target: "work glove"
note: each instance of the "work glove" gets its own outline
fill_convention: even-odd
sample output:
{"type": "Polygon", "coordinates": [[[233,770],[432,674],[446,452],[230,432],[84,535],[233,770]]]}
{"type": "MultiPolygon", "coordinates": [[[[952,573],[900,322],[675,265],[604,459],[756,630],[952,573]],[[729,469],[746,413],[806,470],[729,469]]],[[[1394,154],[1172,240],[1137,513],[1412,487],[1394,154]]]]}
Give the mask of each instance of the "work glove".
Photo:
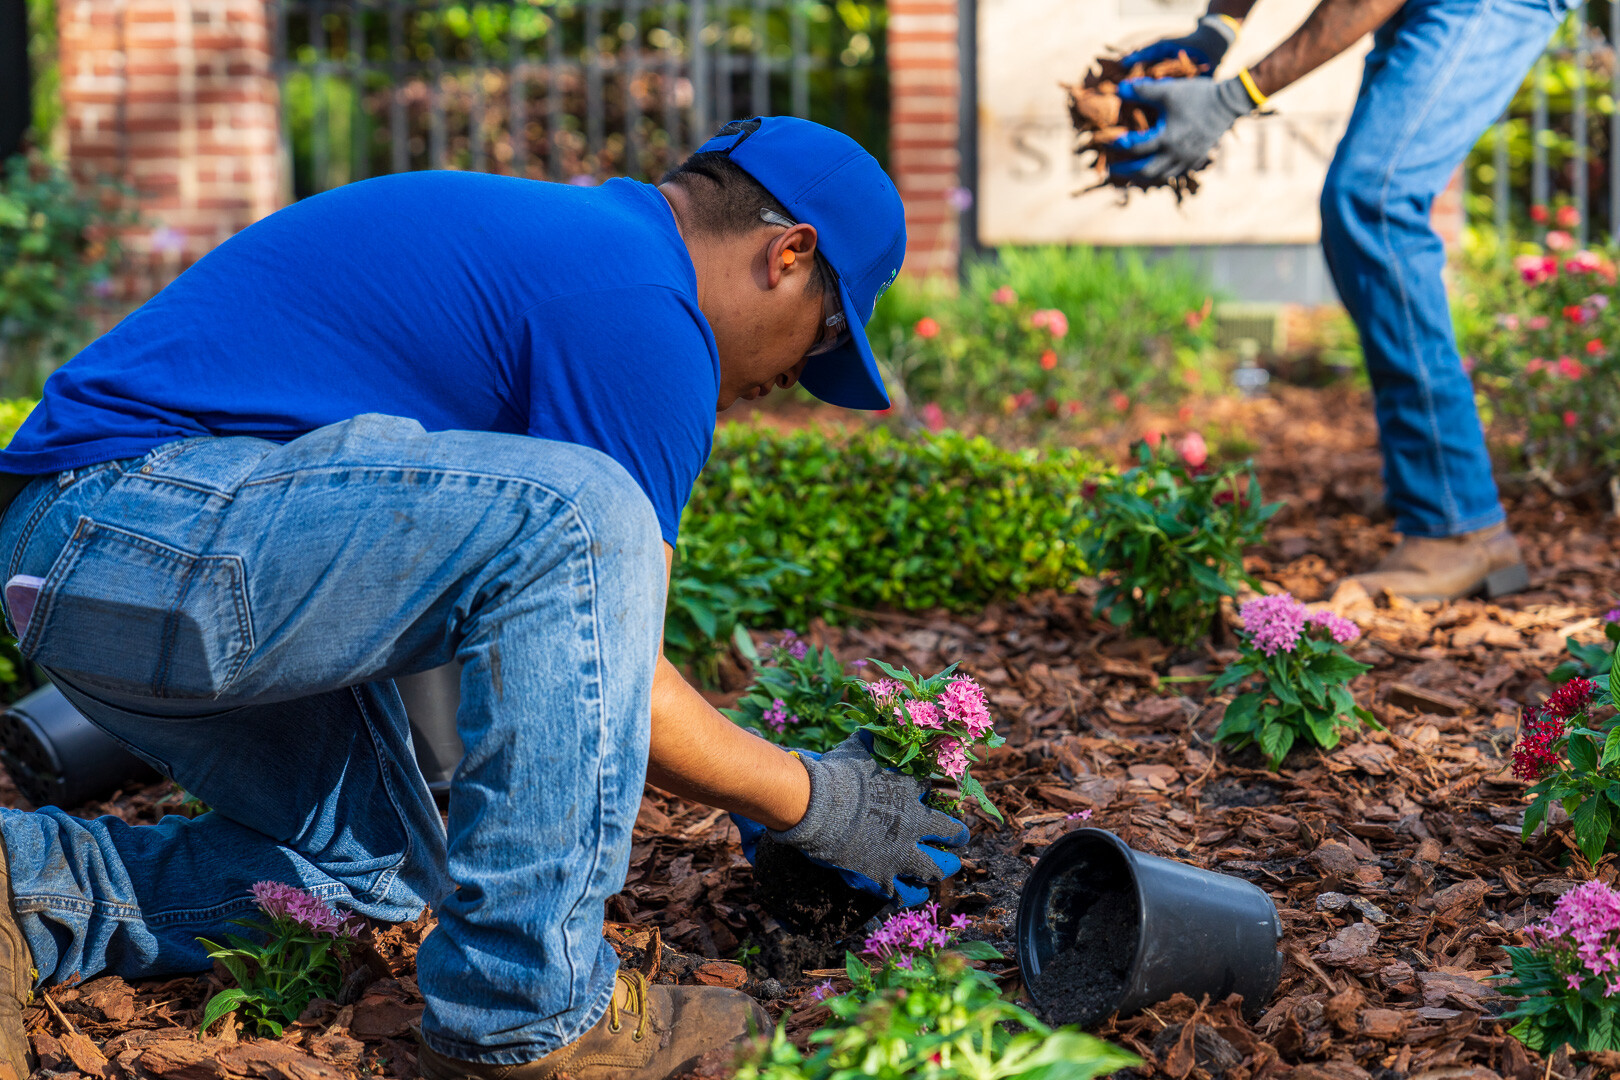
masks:
{"type": "Polygon", "coordinates": [[[1129,53],[1120,58],[1120,64],[1128,69],[1139,63],[1149,65],[1175,57],[1181,52],[1186,52],[1195,63],[1209,65],[1206,75],[1211,75],[1235,40],[1237,32],[1234,22],[1217,15],[1209,14],[1200,19],[1194,31],[1186,36],[1164,39],[1129,53]]]}
{"type": "Polygon", "coordinates": [[[762,825],[734,813],[746,859],[753,864],[757,839],[768,832],[773,840],[799,849],[810,861],[838,870],[851,887],[894,899],[901,907],[917,905],[928,898],[927,884],[955,874],[962,867],[958,856],[928,845],[960,846],[970,839],[964,823],[923,803],[927,790],[923,783],[881,765],[869,752],[869,734],[861,731],[823,755],[797,750],[810,777],[811,794],[808,807],[800,823],[785,831],[768,830],[762,825]]]}
{"type": "Polygon", "coordinates": [[[1146,183],[1176,177],[1205,166],[1215,145],[1237,119],[1253,111],[1256,104],[1241,79],[1176,78],[1131,80],[1119,85],[1120,99],[1149,105],[1159,115],[1153,126],[1143,132],[1127,132],[1113,143],[1116,148],[1132,153],[1134,158],[1110,164],[1109,173],[1146,183]]]}

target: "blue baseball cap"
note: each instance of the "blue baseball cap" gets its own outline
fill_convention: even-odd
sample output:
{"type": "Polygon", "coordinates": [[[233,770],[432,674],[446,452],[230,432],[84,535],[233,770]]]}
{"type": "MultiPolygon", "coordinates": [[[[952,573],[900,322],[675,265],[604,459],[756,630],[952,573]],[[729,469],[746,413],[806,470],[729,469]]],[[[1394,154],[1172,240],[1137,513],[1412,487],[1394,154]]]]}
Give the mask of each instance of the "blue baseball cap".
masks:
{"type": "Polygon", "coordinates": [[[723,152],[776,198],[795,221],[816,227],[818,249],[834,272],[851,337],[843,346],[810,358],[800,378],[804,388],[823,401],[846,408],[880,410],[891,406],[865,331],[877,301],[898,275],[906,248],[905,212],[896,188],[876,160],[847,135],[799,117],[754,117],[730,123],[696,152],[723,152]]]}

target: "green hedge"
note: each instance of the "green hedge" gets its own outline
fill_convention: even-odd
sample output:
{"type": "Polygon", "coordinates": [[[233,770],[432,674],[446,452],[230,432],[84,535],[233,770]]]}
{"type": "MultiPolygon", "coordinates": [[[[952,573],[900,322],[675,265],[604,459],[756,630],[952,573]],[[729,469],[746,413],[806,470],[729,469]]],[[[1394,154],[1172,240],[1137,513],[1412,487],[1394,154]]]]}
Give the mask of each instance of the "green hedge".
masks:
{"type": "Polygon", "coordinates": [[[683,518],[683,545],[718,547],[739,543],[757,555],[796,564],[805,574],[780,578],[771,592],[776,625],[801,626],[817,615],[833,620],[850,608],[946,609],[961,611],[1042,589],[1067,587],[1087,572],[1079,547],[1085,519],[1082,489],[1087,479],[1103,472],[1101,464],[1077,451],[1014,451],[952,432],[906,435],[878,426],[835,435],[813,430],[784,434],[765,428],[725,426],[717,434],[715,448],[683,518]]]}

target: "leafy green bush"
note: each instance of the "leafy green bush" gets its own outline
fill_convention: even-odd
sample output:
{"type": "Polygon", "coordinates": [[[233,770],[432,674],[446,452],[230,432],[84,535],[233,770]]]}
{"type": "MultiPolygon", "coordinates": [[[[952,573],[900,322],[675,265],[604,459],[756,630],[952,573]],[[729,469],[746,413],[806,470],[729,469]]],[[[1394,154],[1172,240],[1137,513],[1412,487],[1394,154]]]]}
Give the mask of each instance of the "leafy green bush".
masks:
{"type": "Polygon", "coordinates": [[[847,674],[830,647],[815,649],[790,629],[769,646],[769,656],[761,660],[747,634],[736,638],[740,653],[755,666],[755,679],[733,708],[720,710],[726,717],[779,745],[821,753],[833,748],[854,732],[859,722],[847,715],[846,705],[851,691],[861,687],[861,681],[847,674]]]}
{"type": "Polygon", "coordinates": [[[1053,1030],[1028,1011],[1002,998],[993,977],[969,961],[1003,959],[986,941],[955,942],[966,918],[955,915],[947,926],[939,924],[936,904],[893,915],[865,944],[862,957],[847,953],[846,970],[853,989],[826,1001],[833,1019],[810,1037],[814,1049],[807,1055],[788,1041],[784,1022],[770,1040],[759,1040],[736,1074],[737,1080],[1039,1080],[1087,1080],[1141,1063],[1133,1055],[1071,1027],[1053,1030]]]}
{"type": "Polygon", "coordinates": [[[1620,644],[1620,608],[1613,608],[1603,616],[1605,638],[1604,642],[1585,644],[1573,637],[1566,638],[1566,649],[1571,658],[1556,666],[1548,676],[1550,682],[1557,687],[1576,678],[1592,678],[1609,673],[1613,663],[1617,644],[1620,644]]]}
{"type": "Polygon", "coordinates": [[[1190,389],[1216,389],[1220,378],[1214,359],[1214,329],[1207,317],[1213,299],[1191,269],[1180,261],[1146,261],[1138,253],[1086,248],[1004,248],[996,258],[970,262],[965,280],[954,294],[937,281],[901,278],[880,302],[867,332],[894,385],[913,408],[1012,415],[1050,419],[1104,411],[1121,413],[1137,400],[1164,402],[1178,399],[1190,389]]]}
{"type": "Polygon", "coordinates": [[[689,668],[701,683],[712,686],[717,682],[719,661],[732,642],[746,640],[748,624],[766,622],[776,606],[773,597],[785,577],[807,573],[790,562],[754,553],[743,538],[719,540],[700,532],[683,531],[678,540],[666,609],[663,644],[666,657],[674,664],[689,668]]]}
{"type": "Polygon", "coordinates": [[[1144,443],[1138,448],[1138,465],[1124,473],[1096,481],[1093,512],[1095,523],[1084,542],[1084,558],[1107,582],[1095,605],[1116,625],[1126,625],[1169,644],[1188,644],[1210,631],[1222,597],[1235,596],[1238,583],[1259,587],[1243,569],[1243,552],[1262,537],[1264,525],[1280,504],[1262,505],[1258,481],[1249,463],[1206,470],[1202,439],[1182,444],[1179,453],[1162,441],[1157,450],[1144,443]]]}
{"type": "Polygon", "coordinates": [[[1360,629],[1351,621],[1327,611],[1312,611],[1285,592],[1250,601],[1242,607],[1241,656],[1211,685],[1212,694],[1256,677],[1258,688],[1240,695],[1228,705],[1215,737],[1241,748],[1256,742],[1273,770],[1277,769],[1297,740],[1303,739],[1327,750],[1337,745],[1343,732],[1363,721],[1379,726],[1371,713],[1355,704],[1347,683],[1371,668],[1350,658],[1342,647],[1360,636],[1360,629]]]}
{"type": "Polygon", "coordinates": [[[717,432],[714,452],[690,501],[682,526],[684,538],[720,551],[737,542],[755,555],[781,559],[806,569],[805,577],[777,579],[771,601],[775,626],[805,625],[816,616],[837,620],[854,608],[973,610],[993,601],[1047,588],[1066,588],[1087,571],[1079,545],[1086,529],[1082,486],[1102,468],[1078,451],[1013,451],[955,433],[901,434],[877,426],[835,436],[814,429],[789,434],[731,424],[717,432]]]}
{"type": "Polygon", "coordinates": [[[1460,349],[1476,364],[1476,383],[1488,397],[1491,416],[1507,421],[1508,428],[1493,433],[1515,435],[1524,464],[1543,481],[1569,480],[1598,482],[1620,469],[1620,361],[1615,344],[1620,338],[1620,307],[1613,304],[1617,274],[1613,252],[1574,251],[1571,236],[1555,229],[1547,234],[1548,247],[1523,246],[1510,271],[1476,264],[1456,314],[1460,349]]]}
{"type": "Polygon", "coordinates": [[[111,275],[121,256],[117,229],[134,221],[123,190],[107,182],[81,189],[70,180],[63,168],[35,156],[15,155],[7,161],[0,183],[0,390],[10,393],[37,393],[47,374],[88,342],[94,328],[87,315],[94,297],[111,289],[111,275]]]}

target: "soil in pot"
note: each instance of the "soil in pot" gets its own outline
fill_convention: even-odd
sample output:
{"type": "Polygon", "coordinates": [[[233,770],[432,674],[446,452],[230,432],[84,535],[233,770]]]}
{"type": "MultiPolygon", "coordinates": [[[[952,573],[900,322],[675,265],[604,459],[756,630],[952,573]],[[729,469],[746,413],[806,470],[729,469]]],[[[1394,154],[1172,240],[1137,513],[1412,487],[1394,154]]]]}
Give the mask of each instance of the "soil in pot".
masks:
{"type": "Polygon", "coordinates": [[[767,835],[759,838],[755,853],[755,901],[791,931],[821,942],[835,945],[855,936],[867,922],[889,905],[887,899],[848,886],[836,870],[813,863],[795,848],[777,842],[767,835]]]}
{"type": "Polygon", "coordinates": [[[1134,888],[1130,887],[1091,893],[1091,903],[1078,889],[1069,901],[1071,911],[1077,912],[1071,923],[1072,935],[1042,968],[1031,987],[1047,1019],[1055,1024],[1077,1024],[1083,1027],[1095,1026],[1116,1010],[1123,998],[1137,950],[1139,911],[1134,888]]]}

